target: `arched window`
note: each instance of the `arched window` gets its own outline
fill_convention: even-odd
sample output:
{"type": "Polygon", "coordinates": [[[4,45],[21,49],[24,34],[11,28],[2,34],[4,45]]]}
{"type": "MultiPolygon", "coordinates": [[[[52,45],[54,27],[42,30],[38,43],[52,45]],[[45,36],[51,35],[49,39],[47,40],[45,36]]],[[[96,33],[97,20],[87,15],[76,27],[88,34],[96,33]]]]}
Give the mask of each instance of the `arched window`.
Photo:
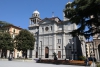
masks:
{"type": "Polygon", "coordinates": [[[45,47],[45,58],[49,58],[49,48],[47,47],[45,47]]]}
{"type": "Polygon", "coordinates": [[[36,19],[34,19],[34,23],[36,23],[36,19]]]}

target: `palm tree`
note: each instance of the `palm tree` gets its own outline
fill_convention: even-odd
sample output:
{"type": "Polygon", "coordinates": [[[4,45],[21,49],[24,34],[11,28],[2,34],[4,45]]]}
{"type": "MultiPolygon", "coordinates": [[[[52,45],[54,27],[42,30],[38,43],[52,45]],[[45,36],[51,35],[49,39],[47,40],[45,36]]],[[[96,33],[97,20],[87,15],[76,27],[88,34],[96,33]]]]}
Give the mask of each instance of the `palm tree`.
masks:
{"type": "Polygon", "coordinates": [[[59,60],[57,59],[57,55],[54,51],[53,56],[54,56],[54,60],[59,60]]]}

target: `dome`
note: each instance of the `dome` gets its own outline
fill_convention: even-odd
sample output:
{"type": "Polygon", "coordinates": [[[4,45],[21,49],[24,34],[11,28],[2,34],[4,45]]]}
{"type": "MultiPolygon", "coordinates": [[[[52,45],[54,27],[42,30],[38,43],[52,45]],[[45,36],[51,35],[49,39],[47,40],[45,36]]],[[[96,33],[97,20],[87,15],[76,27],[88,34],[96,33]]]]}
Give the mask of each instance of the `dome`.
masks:
{"type": "Polygon", "coordinates": [[[41,14],[36,10],[32,13],[35,14],[41,14]]]}

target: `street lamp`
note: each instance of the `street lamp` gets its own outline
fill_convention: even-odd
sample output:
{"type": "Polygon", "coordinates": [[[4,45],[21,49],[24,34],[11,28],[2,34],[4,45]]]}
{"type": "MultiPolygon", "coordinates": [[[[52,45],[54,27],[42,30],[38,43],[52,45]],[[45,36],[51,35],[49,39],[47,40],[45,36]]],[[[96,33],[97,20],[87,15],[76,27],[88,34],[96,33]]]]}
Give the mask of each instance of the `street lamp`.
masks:
{"type": "Polygon", "coordinates": [[[39,59],[40,57],[40,46],[39,48],[39,59]]]}
{"type": "Polygon", "coordinates": [[[42,41],[40,41],[41,43],[41,59],[42,57],[42,41]]]}
{"type": "Polygon", "coordinates": [[[65,60],[66,58],[66,54],[67,56],[66,51],[66,46],[64,46],[65,48],[65,60]]]}

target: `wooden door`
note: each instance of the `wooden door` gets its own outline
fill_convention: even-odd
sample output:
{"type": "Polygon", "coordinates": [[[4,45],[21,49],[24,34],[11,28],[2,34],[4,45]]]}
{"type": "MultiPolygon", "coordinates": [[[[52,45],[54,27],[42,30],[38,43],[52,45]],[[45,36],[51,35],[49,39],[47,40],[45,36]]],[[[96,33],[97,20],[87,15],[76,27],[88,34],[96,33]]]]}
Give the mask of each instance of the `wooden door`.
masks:
{"type": "Polygon", "coordinates": [[[38,52],[36,50],[36,58],[38,58],[38,52]]]}
{"type": "Polygon", "coordinates": [[[49,48],[47,47],[45,47],[45,58],[49,58],[49,48]]]}
{"type": "Polygon", "coordinates": [[[61,51],[58,51],[58,58],[61,58],[61,51]]]}

